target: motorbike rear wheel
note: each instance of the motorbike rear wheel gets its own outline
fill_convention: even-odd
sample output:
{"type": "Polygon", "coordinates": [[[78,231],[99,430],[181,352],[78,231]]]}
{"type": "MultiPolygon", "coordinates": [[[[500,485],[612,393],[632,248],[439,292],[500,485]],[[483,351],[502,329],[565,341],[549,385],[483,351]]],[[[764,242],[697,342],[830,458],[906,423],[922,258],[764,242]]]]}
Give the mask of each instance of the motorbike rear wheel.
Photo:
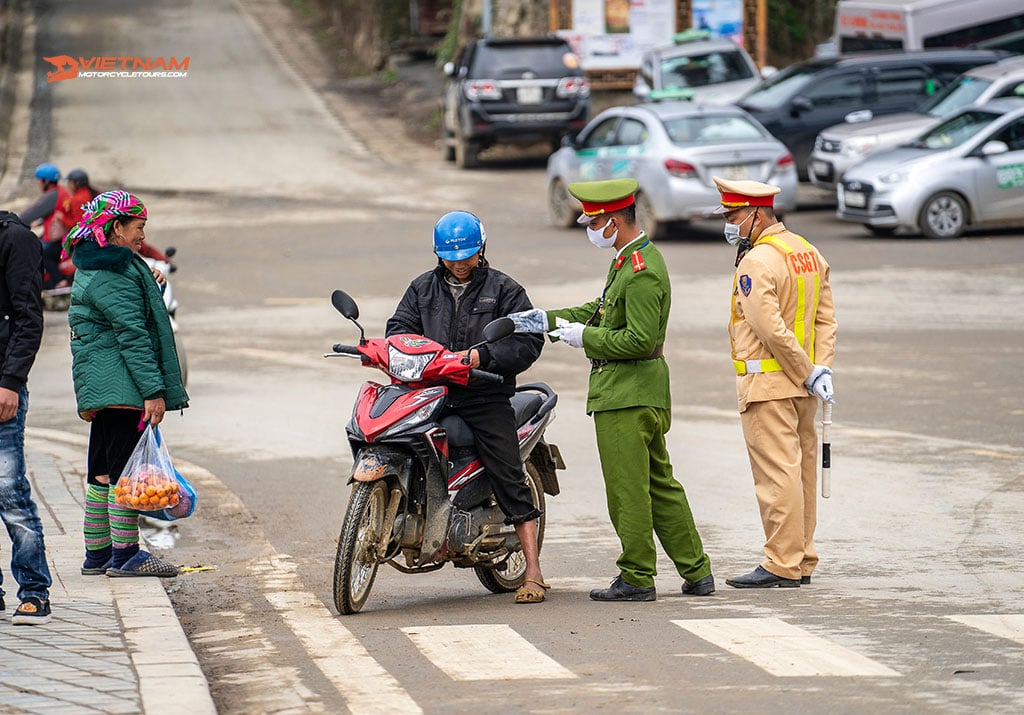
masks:
{"type": "MultiPolygon", "coordinates": [[[[475,566],[474,571],[482,584],[493,593],[505,593],[514,591],[523,585],[526,571],[526,560],[520,545],[508,558],[501,567],[475,566]]],[[[528,462],[524,466],[526,482],[530,490],[533,503],[536,508],[543,512],[545,507],[545,500],[541,478],[534,466],[528,462]]],[[[546,514],[538,518],[537,530],[538,552],[542,547],[546,521],[546,514]]]]}
{"type": "Polygon", "coordinates": [[[343,615],[356,613],[360,611],[368,597],[379,565],[378,546],[385,533],[384,521],[389,490],[384,479],[371,482],[358,482],[354,487],[340,535],[334,570],[333,593],[336,609],[343,615]]]}

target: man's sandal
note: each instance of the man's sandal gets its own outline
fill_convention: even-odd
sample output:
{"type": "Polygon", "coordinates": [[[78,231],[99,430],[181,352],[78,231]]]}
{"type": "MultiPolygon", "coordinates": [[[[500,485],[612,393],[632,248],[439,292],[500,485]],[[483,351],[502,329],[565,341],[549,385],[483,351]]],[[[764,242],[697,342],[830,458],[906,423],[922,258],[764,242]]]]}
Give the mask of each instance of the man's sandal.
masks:
{"type": "Polygon", "coordinates": [[[525,604],[540,603],[545,600],[545,592],[550,589],[550,585],[534,579],[526,578],[522,586],[515,593],[515,604],[525,604]],[[529,584],[535,584],[531,587],[529,584]]]}

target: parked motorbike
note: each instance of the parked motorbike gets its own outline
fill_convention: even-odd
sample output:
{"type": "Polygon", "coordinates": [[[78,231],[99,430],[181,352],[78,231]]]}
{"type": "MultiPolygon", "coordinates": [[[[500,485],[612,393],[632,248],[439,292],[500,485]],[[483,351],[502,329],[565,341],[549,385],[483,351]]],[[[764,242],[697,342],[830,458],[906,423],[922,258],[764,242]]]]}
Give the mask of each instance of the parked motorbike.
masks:
{"type": "Polygon", "coordinates": [[[174,294],[170,278],[170,274],[175,272],[178,267],[169,260],[176,254],[176,248],[168,247],[162,253],[168,260],[162,260],[152,256],[143,256],[143,258],[150,267],[160,270],[167,280],[162,288],[163,299],[170,320],[180,367],[183,385],[187,386],[188,370],[187,356],[176,318],[176,312],[178,308],[178,301],[174,294]]]}
{"type": "MultiPolygon", "coordinates": [[[[502,376],[469,367],[468,361],[427,337],[406,334],[367,340],[358,320],[358,307],[351,297],[339,290],[332,293],[333,306],[360,329],[359,346],[336,344],[325,357],[347,356],[359,358],[364,366],[381,370],[391,379],[388,385],[367,381],[360,390],[346,432],[354,458],[351,495],[339,538],[334,570],[333,589],[335,606],[341,614],[357,613],[367,601],[379,564],[387,563],[403,573],[426,573],[451,563],[458,568],[473,568],[482,585],[495,594],[514,591],[524,583],[526,564],[514,527],[506,524],[476,451],[472,432],[460,416],[444,413],[449,385],[465,385],[474,380],[502,381],[502,376]]],[[[545,497],[559,494],[556,470],[566,468],[557,446],[544,441],[545,430],[553,419],[557,395],[544,382],[520,385],[511,400],[515,413],[524,477],[536,508],[544,511],[545,497]]],[[[501,317],[484,327],[484,341],[475,347],[501,340],[515,331],[511,319],[501,317]]],[[[538,546],[543,542],[545,522],[543,515],[538,521],[538,546]]]]}

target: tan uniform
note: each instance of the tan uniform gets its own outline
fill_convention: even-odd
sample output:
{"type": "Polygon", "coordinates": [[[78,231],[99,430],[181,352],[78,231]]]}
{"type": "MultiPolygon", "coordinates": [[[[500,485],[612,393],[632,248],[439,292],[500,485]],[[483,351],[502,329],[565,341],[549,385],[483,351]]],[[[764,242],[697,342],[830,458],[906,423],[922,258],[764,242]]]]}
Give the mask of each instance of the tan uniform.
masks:
{"type": "Polygon", "coordinates": [[[818,561],[812,537],[816,526],[817,438],[815,419],[818,400],[809,394],[803,383],[815,365],[831,366],[834,355],[836,324],[827,262],[814,247],[778,223],[766,228],[736,268],[729,329],[733,360],[736,368],[738,404],[766,539],[764,568],[780,578],[794,579],[810,575],[818,561]]]}

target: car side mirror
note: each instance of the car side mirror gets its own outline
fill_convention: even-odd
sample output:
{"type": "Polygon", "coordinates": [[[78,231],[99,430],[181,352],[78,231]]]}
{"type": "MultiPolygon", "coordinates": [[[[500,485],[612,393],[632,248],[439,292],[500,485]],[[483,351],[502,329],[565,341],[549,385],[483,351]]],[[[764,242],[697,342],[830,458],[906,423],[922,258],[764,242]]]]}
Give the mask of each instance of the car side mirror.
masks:
{"type": "Polygon", "coordinates": [[[445,75],[449,77],[453,77],[455,73],[455,66],[454,62],[448,61],[443,66],[443,71],[445,75]]]}
{"type": "Polygon", "coordinates": [[[1005,142],[997,140],[987,141],[981,148],[979,153],[983,156],[990,156],[1002,154],[1009,152],[1009,147],[1005,142]]]}
{"type": "Polygon", "coordinates": [[[870,121],[873,117],[873,112],[869,108],[848,113],[844,118],[844,121],[848,123],[857,123],[870,121]]]}
{"type": "Polygon", "coordinates": [[[564,135],[561,140],[561,146],[574,149],[578,148],[577,137],[573,135],[564,135]]]}
{"type": "Polygon", "coordinates": [[[778,73],[779,70],[775,66],[767,65],[760,69],[760,75],[762,79],[766,79],[778,73]]]}
{"type": "Polygon", "coordinates": [[[812,110],[814,106],[813,102],[809,98],[799,95],[792,99],[790,105],[793,116],[798,116],[800,113],[812,110]]]}

